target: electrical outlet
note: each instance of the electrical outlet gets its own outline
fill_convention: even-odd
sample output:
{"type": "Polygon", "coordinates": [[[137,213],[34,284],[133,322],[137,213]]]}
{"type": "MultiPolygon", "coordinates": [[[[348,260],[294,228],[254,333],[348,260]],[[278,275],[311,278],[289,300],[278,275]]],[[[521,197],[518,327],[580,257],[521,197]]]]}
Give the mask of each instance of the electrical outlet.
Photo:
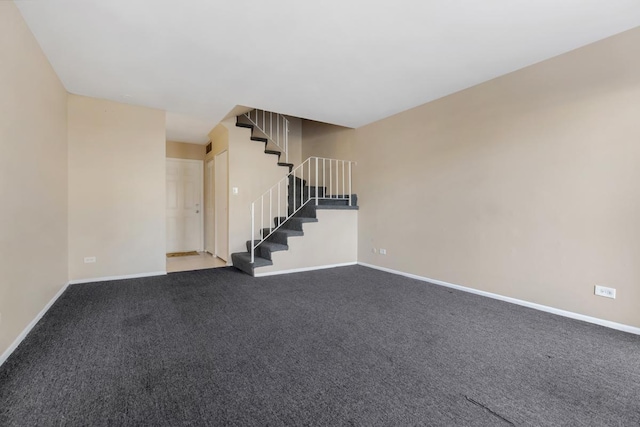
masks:
{"type": "Polygon", "coordinates": [[[371,250],[373,254],[376,254],[377,252],[376,248],[372,248],[371,250]]]}
{"type": "Polygon", "coordinates": [[[239,188],[237,187],[232,187],[232,194],[237,195],[239,194],[239,188]]]}
{"type": "Polygon", "coordinates": [[[386,253],[386,249],[381,248],[379,251],[380,254],[382,255],[386,255],[387,251],[386,253]]]}
{"type": "Polygon", "coordinates": [[[597,285],[595,287],[595,295],[614,299],[616,298],[616,289],[597,285]]]}
{"type": "Polygon", "coordinates": [[[85,257],[84,259],[84,263],[95,263],[96,261],[96,257],[85,257]]]}

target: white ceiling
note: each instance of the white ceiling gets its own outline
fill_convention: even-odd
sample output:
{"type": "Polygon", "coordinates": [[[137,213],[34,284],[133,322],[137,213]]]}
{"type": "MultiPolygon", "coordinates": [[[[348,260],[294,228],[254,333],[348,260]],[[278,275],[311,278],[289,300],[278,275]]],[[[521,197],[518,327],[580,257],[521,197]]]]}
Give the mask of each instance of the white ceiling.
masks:
{"type": "Polygon", "coordinates": [[[167,131],[169,139],[206,143],[208,131],[238,104],[351,127],[357,127],[640,25],[640,0],[383,0],[325,0],[312,2],[297,0],[61,0],[15,1],[68,92],[167,110],[167,131]]]}

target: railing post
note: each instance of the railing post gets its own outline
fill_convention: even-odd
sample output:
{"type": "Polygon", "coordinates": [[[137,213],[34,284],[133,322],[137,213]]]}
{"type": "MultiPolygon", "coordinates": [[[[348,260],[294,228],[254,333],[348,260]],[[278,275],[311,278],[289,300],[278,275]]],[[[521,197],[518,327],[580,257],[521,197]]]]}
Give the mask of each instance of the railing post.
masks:
{"type": "MultiPolygon", "coordinates": [[[[268,221],[269,229],[269,233],[271,228],[270,222],[272,218],[272,188],[270,188],[269,191],[269,223],[268,221]]],[[[264,238],[264,234],[263,236],[263,240],[264,238]]]]}
{"type": "Polygon", "coordinates": [[[254,261],[254,246],[253,248],[254,242],[254,235],[255,229],[254,231],[255,223],[255,202],[252,202],[251,207],[251,216],[252,220],[251,225],[251,236],[250,240],[251,256],[251,262],[253,265],[254,261]]]}
{"type": "Polygon", "coordinates": [[[312,175],[311,158],[309,158],[308,175],[308,196],[307,200],[310,200],[311,196],[311,192],[310,188],[311,188],[312,175]]]}
{"type": "Polygon", "coordinates": [[[332,182],[332,164],[333,160],[331,159],[329,159],[329,193],[333,193],[332,182]]]}
{"type": "Polygon", "coordinates": [[[342,189],[343,197],[341,198],[344,198],[345,188],[345,163],[343,159],[342,164],[342,189]]]}
{"type": "Polygon", "coordinates": [[[323,188],[325,188],[325,190],[323,192],[323,198],[326,198],[327,193],[326,182],[326,158],[324,158],[322,159],[323,167],[323,181],[322,179],[323,188]]]}
{"type": "Polygon", "coordinates": [[[286,162],[289,163],[288,148],[289,125],[289,123],[287,119],[283,116],[282,115],[285,126],[284,145],[285,156],[286,162]]]}
{"type": "Polygon", "coordinates": [[[348,165],[348,169],[349,177],[348,175],[349,187],[349,206],[352,206],[352,163],[353,162],[349,161],[348,165]]]}
{"type": "Polygon", "coordinates": [[[316,156],[315,161],[315,201],[316,207],[318,204],[318,195],[319,191],[318,180],[318,159],[316,156]]]}

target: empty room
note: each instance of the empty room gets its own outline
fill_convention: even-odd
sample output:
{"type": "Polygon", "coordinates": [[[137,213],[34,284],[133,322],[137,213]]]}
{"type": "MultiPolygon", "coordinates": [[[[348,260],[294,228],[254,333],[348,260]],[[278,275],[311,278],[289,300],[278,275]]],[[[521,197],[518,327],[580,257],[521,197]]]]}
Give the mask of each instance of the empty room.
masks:
{"type": "Polygon", "coordinates": [[[0,0],[0,426],[640,426],[640,4],[637,0],[447,1],[296,1],[0,0]]]}

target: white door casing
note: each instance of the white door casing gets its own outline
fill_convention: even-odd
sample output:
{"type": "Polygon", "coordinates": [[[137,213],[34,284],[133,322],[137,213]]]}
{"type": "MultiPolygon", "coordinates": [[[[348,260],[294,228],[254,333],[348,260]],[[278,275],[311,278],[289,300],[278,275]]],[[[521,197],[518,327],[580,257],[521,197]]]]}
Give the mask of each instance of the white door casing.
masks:
{"type": "Polygon", "coordinates": [[[228,261],[228,151],[223,151],[215,156],[215,163],[214,168],[215,172],[215,255],[225,261],[228,261]]]}
{"type": "Polygon", "coordinates": [[[203,202],[203,161],[167,158],[166,162],[167,216],[167,252],[198,251],[203,251],[203,212],[202,208],[203,202]]]}
{"type": "Polygon", "coordinates": [[[211,159],[205,163],[205,213],[204,217],[205,229],[205,251],[215,256],[215,226],[214,193],[214,160],[211,159]]]}

